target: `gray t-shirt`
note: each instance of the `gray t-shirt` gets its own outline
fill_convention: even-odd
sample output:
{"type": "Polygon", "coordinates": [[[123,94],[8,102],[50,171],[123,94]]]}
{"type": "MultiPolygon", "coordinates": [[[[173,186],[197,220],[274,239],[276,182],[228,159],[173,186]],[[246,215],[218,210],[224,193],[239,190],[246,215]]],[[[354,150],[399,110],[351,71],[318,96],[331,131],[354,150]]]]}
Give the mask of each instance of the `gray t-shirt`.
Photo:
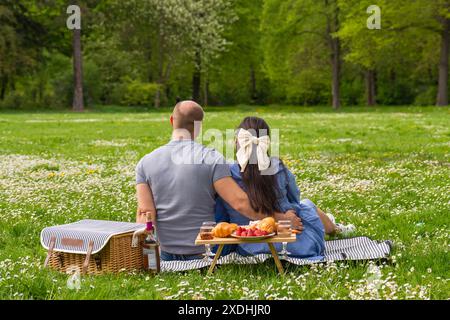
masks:
{"type": "Polygon", "coordinates": [[[204,252],[204,246],[196,246],[194,243],[202,223],[206,221],[214,221],[215,191],[212,183],[222,178],[231,176],[230,169],[223,156],[213,149],[208,148],[191,140],[172,140],[167,144],[144,156],[136,166],[136,184],[148,183],[151,188],[157,212],[157,228],[158,236],[162,250],[174,254],[198,254],[204,252]]]}

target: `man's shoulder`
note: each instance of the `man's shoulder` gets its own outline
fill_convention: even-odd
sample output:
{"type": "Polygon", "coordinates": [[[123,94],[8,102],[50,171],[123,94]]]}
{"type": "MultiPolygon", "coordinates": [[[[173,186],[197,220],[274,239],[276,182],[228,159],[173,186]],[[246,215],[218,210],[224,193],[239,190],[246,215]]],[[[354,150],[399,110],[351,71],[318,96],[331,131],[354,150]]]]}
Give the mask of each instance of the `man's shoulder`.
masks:
{"type": "Polygon", "coordinates": [[[196,147],[203,152],[202,153],[203,157],[202,158],[206,160],[207,163],[214,164],[227,164],[227,162],[225,158],[221,152],[214,148],[210,147],[208,147],[199,143],[195,142],[196,147]]]}
{"type": "Polygon", "coordinates": [[[163,145],[146,154],[140,159],[139,163],[145,162],[147,161],[151,161],[151,159],[153,159],[166,152],[167,150],[167,145],[163,145]]]}
{"type": "Polygon", "coordinates": [[[199,148],[201,148],[205,153],[209,153],[220,157],[224,157],[223,156],[219,151],[214,148],[205,146],[205,145],[195,142],[194,144],[199,148]]]}

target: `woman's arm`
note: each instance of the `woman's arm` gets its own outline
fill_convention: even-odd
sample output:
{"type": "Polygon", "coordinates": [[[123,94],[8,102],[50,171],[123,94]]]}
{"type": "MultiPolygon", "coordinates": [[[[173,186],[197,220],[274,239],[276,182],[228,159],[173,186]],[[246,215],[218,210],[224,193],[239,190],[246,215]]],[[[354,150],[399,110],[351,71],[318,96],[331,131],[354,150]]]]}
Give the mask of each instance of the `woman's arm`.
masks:
{"type": "Polygon", "coordinates": [[[286,172],[287,180],[287,195],[290,202],[294,202],[299,203],[300,201],[300,191],[298,187],[296,182],[295,177],[289,169],[285,168],[286,172]]]}
{"type": "Polygon", "coordinates": [[[280,195],[279,196],[279,202],[280,210],[284,212],[291,210],[297,211],[299,202],[299,191],[295,181],[295,177],[284,164],[281,164],[283,170],[277,174],[277,177],[280,195]]]}

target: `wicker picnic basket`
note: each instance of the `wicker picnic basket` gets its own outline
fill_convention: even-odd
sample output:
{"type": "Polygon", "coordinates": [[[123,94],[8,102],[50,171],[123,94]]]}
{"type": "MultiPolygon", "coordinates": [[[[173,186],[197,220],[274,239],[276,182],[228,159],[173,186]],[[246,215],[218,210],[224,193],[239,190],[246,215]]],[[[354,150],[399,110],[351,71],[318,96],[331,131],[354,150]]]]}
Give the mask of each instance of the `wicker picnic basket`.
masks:
{"type": "MultiPolygon", "coordinates": [[[[106,243],[99,249],[100,245],[94,250],[95,237],[91,235],[86,237],[80,230],[81,236],[72,236],[59,232],[45,228],[41,234],[41,241],[43,245],[47,250],[47,257],[43,265],[62,272],[67,272],[75,268],[84,273],[91,274],[116,273],[120,271],[131,270],[140,270],[144,268],[143,263],[143,255],[141,246],[132,247],[132,239],[135,230],[111,235],[106,243]],[[90,239],[91,236],[94,240],[90,239]]],[[[144,240],[143,235],[139,235],[139,244],[144,240]]],[[[85,221],[99,221],[97,220],[83,220],[77,223],[85,221]]],[[[143,226],[136,224],[136,229],[143,226]]]]}

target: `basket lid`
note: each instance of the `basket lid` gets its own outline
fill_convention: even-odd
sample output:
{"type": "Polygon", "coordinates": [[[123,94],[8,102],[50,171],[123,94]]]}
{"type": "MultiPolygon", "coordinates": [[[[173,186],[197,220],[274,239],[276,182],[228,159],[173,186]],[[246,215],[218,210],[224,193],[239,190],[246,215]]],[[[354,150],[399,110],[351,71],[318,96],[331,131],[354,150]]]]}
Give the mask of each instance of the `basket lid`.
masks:
{"type": "Polygon", "coordinates": [[[135,231],[143,228],[146,224],[100,220],[85,219],[77,222],[68,224],[48,227],[42,230],[40,239],[43,247],[48,250],[52,236],[54,236],[56,240],[54,247],[54,251],[81,254],[86,254],[88,249],[88,245],[90,241],[93,241],[93,248],[92,253],[94,254],[102,250],[112,236],[135,231]]]}

